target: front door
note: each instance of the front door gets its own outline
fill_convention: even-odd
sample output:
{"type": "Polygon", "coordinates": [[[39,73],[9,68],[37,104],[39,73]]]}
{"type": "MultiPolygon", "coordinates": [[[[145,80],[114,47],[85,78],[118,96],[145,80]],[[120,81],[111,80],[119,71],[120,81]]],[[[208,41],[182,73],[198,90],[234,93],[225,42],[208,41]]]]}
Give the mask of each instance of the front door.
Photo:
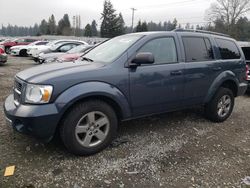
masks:
{"type": "Polygon", "coordinates": [[[181,104],[181,100],[183,96],[183,88],[184,84],[183,79],[183,74],[184,64],[178,62],[178,58],[176,44],[176,40],[174,36],[158,38],[149,41],[144,44],[137,52],[149,52],[153,54],[155,59],[154,64],[150,65],[142,65],[135,68],[129,68],[130,86],[130,98],[131,104],[133,111],[133,115],[143,115],[168,111],[178,108],[181,104]]]}

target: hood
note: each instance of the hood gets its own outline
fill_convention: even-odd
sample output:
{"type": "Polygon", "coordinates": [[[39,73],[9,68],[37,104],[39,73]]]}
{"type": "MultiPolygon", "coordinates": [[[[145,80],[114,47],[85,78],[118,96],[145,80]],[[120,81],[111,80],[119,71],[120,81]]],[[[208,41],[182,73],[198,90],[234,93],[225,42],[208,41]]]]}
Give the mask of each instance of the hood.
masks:
{"type": "Polygon", "coordinates": [[[19,45],[11,47],[11,49],[18,49],[27,47],[29,45],[19,45]]]}
{"type": "Polygon", "coordinates": [[[72,54],[67,54],[60,56],[61,61],[62,60],[67,59],[65,60],[70,59],[77,59],[83,54],[81,53],[74,53],[72,54]]]}
{"type": "Polygon", "coordinates": [[[30,83],[41,84],[47,84],[56,85],[58,81],[61,82],[70,82],[75,79],[81,81],[82,75],[86,72],[95,70],[100,68],[104,66],[103,64],[93,62],[81,61],[77,61],[79,62],[61,63],[54,63],[48,64],[38,65],[35,67],[27,69],[18,73],[16,76],[21,79],[25,81],[30,83]]]}
{"type": "Polygon", "coordinates": [[[41,50],[49,49],[50,47],[51,46],[42,45],[38,45],[40,46],[36,46],[32,47],[32,49],[41,50]]]}

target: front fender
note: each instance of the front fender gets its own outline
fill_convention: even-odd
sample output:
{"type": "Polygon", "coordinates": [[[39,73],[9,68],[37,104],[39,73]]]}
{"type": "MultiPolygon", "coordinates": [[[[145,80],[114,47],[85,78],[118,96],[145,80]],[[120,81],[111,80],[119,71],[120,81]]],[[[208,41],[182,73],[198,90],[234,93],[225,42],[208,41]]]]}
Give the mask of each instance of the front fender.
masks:
{"type": "Polygon", "coordinates": [[[223,82],[227,81],[231,81],[235,83],[237,86],[237,87],[239,86],[239,82],[236,78],[235,72],[234,74],[232,71],[225,71],[223,72],[217,76],[217,77],[213,82],[208,91],[207,95],[206,95],[204,103],[205,103],[209,102],[214,95],[218,89],[223,83],[223,82]]]}
{"type": "Polygon", "coordinates": [[[123,118],[125,119],[131,116],[131,112],[129,104],[127,99],[123,93],[117,88],[109,84],[102,82],[98,82],[95,81],[91,82],[86,82],[72,86],[58,96],[55,102],[56,105],[62,116],[66,110],[73,104],[77,101],[88,97],[95,96],[100,96],[107,97],[112,100],[118,104],[121,110],[123,118]]]}

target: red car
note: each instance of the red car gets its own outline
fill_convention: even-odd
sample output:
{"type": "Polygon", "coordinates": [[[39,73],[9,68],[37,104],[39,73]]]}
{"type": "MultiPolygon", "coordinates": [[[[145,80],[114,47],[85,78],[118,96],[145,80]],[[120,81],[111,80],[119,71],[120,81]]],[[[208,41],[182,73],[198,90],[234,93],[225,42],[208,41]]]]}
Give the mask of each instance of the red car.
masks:
{"type": "Polygon", "coordinates": [[[4,50],[4,49],[0,47],[0,63],[4,63],[7,62],[7,55],[4,50]]]}
{"type": "Polygon", "coordinates": [[[33,42],[37,41],[37,39],[27,38],[19,38],[17,39],[4,42],[3,41],[0,45],[4,46],[6,53],[9,53],[10,52],[10,48],[13,46],[22,45],[27,45],[33,42]]]}
{"type": "Polygon", "coordinates": [[[76,48],[69,51],[63,55],[59,56],[56,61],[61,63],[64,62],[70,62],[74,61],[78,59],[83,55],[89,50],[95,46],[89,45],[86,45],[77,47],[76,48]],[[81,50],[79,51],[78,52],[78,47],[81,50]]]}

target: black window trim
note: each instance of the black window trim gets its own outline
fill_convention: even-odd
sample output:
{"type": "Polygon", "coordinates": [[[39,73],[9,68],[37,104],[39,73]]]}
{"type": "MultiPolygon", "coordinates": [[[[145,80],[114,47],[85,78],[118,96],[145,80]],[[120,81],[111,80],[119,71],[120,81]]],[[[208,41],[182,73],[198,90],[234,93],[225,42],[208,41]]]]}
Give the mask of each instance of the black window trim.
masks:
{"type": "Polygon", "coordinates": [[[155,64],[155,63],[147,65],[143,64],[139,67],[157,66],[164,65],[176,64],[180,63],[178,55],[177,45],[176,40],[174,36],[158,36],[160,37],[156,37],[149,40],[145,41],[146,42],[142,44],[140,48],[136,51],[135,56],[141,48],[149,42],[153,40],[164,38],[172,38],[174,42],[175,46],[175,48],[177,60],[176,62],[164,63],[159,64],[155,64]]]}
{"type": "Polygon", "coordinates": [[[215,55],[215,51],[213,47],[212,43],[209,37],[205,36],[193,36],[187,35],[189,36],[181,36],[183,46],[184,50],[185,58],[185,63],[193,63],[204,62],[208,62],[215,61],[216,60],[215,55]],[[212,49],[213,55],[213,59],[208,60],[196,61],[187,61],[187,58],[185,45],[183,39],[184,38],[199,38],[203,39],[206,49],[208,50],[207,45],[205,41],[205,39],[208,39],[209,43],[210,42],[212,49]]]}
{"type": "Polygon", "coordinates": [[[241,55],[240,50],[238,46],[235,41],[229,39],[217,37],[213,38],[215,39],[215,43],[216,43],[218,50],[220,54],[220,59],[218,60],[226,61],[237,60],[241,60],[242,58],[242,53],[241,55]],[[216,40],[216,39],[229,41],[230,42],[234,43],[234,44],[236,47],[239,53],[240,57],[241,58],[235,59],[222,59],[221,53],[219,49],[219,46],[216,40]]]}

